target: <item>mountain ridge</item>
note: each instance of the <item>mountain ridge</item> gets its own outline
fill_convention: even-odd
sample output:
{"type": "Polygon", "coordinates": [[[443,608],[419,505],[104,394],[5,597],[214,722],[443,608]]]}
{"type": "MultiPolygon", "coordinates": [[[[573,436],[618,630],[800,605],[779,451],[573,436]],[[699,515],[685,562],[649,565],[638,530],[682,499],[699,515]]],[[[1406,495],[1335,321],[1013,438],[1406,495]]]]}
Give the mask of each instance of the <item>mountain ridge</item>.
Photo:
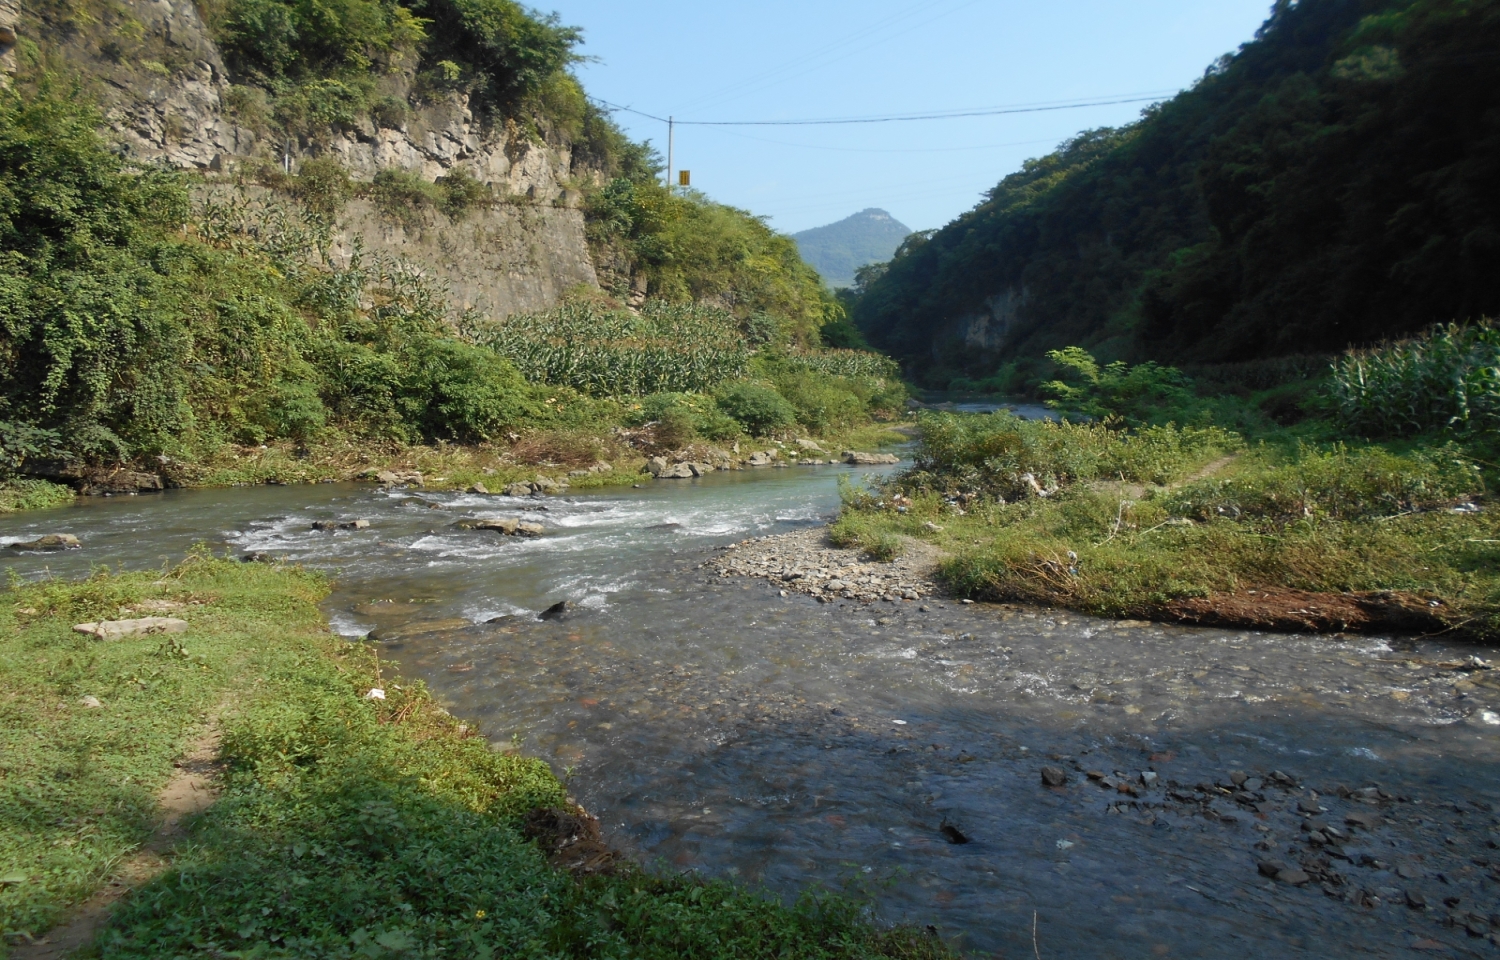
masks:
{"type": "Polygon", "coordinates": [[[859,267],[891,259],[901,242],[913,232],[884,209],[871,207],[836,222],[802,231],[792,236],[803,256],[833,288],[852,286],[855,280],[855,272],[859,267]]]}

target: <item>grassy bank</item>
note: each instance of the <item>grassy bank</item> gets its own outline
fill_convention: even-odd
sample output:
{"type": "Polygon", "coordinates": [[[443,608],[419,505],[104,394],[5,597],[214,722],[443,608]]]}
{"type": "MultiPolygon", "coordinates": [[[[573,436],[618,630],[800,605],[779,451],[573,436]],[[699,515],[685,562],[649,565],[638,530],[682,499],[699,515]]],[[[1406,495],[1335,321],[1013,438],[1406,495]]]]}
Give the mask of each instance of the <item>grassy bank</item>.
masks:
{"type": "Polygon", "coordinates": [[[0,514],[12,513],[27,510],[43,509],[64,505],[74,500],[74,492],[67,486],[34,479],[15,478],[0,481],[0,514]]]}
{"type": "Polygon", "coordinates": [[[498,753],[435,705],[422,687],[385,674],[367,647],[329,635],[315,607],[327,588],[317,576],[300,570],[227,562],[203,554],[162,575],[101,573],[86,581],[15,586],[0,602],[0,757],[0,921],[7,949],[46,930],[103,883],[152,834],[158,793],[188,743],[211,725],[221,729],[222,796],[170,857],[170,869],[123,902],[93,949],[104,958],[209,955],[272,957],[937,957],[945,950],[927,935],[878,929],[850,902],[809,895],[790,908],[730,886],[621,869],[610,875],[578,879],[556,868],[522,832],[522,816],[536,808],[565,806],[564,787],[540,760],[498,753]],[[102,641],[70,631],[75,622],[110,617],[151,600],[184,605],[171,611],[191,623],[186,634],[102,641]],[[372,687],[385,690],[384,701],[365,697],[372,687]]]}
{"type": "Polygon", "coordinates": [[[832,536],[882,557],[899,552],[906,536],[928,541],[948,553],[939,575],[961,597],[1055,605],[1111,617],[1154,618],[1277,629],[1439,631],[1488,640],[1500,638],[1500,513],[1489,499],[1485,471],[1494,469],[1483,436],[1435,432],[1383,443],[1349,437],[1346,426],[1314,420],[1292,429],[1265,427],[1254,444],[1232,431],[1114,420],[1090,423],[1027,422],[998,413],[992,416],[924,416],[917,465],[883,489],[850,492],[832,536]]]}

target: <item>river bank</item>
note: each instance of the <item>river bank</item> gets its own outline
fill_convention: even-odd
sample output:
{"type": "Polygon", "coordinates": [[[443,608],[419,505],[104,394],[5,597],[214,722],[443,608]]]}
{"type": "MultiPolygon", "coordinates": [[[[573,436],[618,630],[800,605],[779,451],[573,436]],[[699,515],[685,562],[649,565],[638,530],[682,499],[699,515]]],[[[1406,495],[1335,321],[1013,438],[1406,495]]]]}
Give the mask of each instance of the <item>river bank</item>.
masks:
{"type": "Polygon", "coordinates": [[[169,489],[195,489],[362,481],[404,484],[438,491],[474,489],[498,493],[515,484],[529,484],[555,492],[633,485],[647,478],[679,479],[696,476],[690,466],[699,465],[701,471],[843,463],[851,450],[864,451],[907,442],[909,438],[891,425],[878,423],[855,429],[779,438],[744,438],[722,444],[693,440],[678,444],[664,442],[651,427],[605,431],[541,432],[517,436],[508,443],[413,445],[336,440],[309,445],[282,442],[252,446],[226,445],[192,461],[159,457],[155,461],[102,466],[46,464],[43,476],[0,478],[0,515],[67,505],[77,496],[116,496],[154,493],[169,489]]]}
{"type": "Polygon", "coordinates": [[[1494,507],[1481,454],[1440,436],[1386,444],[1337,439],[1320,442],[1282,432],[1253,445],[1227,430],[1165,426],[1122,431],[1102,425],[1024,421],[1001,413],[989,416],[926,415],[913,469],[872,490],[850,492],[830,532],[833,542],[888,559],[914,543],[946,555],[933,575],[952,595],[969,599],[1028,603],[1110,617],[1284,632],[1440,634],[1482,640],[1500,638],[1500,512],[1494,507]]]}
{"type": "Polygon", "coordinates": [[[929,936],[868,926],[855,906],[807,900],[791,910],[724,884],[645,874],[621,860],[583,882],[547,860],[573,846],[545,825],[578,825],[582,816],[545,763],[494,748],[434,702],[423,685],[393,676],[368,647],[329,634],[315,605],[328,589],[321,577],[296,568],[233,563],[200,553],[168,571],[15,587],[0,605],[0,680],[5,702],[4,876],[0,880],[1,955],[23,958],[55,956],[57,942],[80,946],[95,932],[101,957],[146,957],[255,947],[267,956],[301,956],[369,947],[382,955],[422,949],[476,956],[824,956],[826,943],[841,941],[857,956],[942,956],[943,948],[929,936]],[[219,746],[198,787],[208,795],[179,843],[148,849],[177,763],[200,740],[219,746]],[[182,628],[106,640],[73,630],[74,621],[138,616],[145,611],[181,622],[182,628]],[[98,931],[74,924],[50,941],[46,932],[93,898],[98,931]],[[105,924],[99,890],[124,901],[105,924]]]}

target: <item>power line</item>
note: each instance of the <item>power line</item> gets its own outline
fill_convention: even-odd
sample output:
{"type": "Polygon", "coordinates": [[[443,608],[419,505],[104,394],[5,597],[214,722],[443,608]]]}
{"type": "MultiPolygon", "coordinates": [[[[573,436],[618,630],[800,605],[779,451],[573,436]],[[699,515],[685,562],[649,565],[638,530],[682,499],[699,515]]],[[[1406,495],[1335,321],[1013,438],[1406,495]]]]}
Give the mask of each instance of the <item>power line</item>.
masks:
{"type": "Polygon", "coordinates": [[[959,147],[912,148],[852,148],[789,142],[756,137],[740,133],[729,133],[730,136],[757,142],[804,149],[851,153],[880,154],[917,154],[966,152],[997,149],[1016,146],[1026,146],[1045,143],[1058,143],[1074,135],[1076,130],[1068,134],[1032,140],[959,147]]]}
{"type": "Polygon", "coordinates": [[[610,109],[623,111],[664,123],[687,126],[711,126],[715,127],[844,125],[939,120],[1059,111],[1101,106],[1160,101],[1165,94],[1104,100],[948,112],[889,116],[787,120],[724,121],[671,120],[626,106],[614,104],[598,98],[590,97],[595,102],[610,109]]]}
{"type": "MultiPolygon", "coordinates": [[[[840,52],[840,49],[879,32],[893,23],[916,16],[938,5],[942,0],[935,1],[890,17],[799,60],[795,60],[691,102],[684,106],[691,106],[737,99],[751,92],[784,83],[821,70],[894,39],[895,35],[879,38],[863,46],[840,52]],[[795,73],[787,73],[805,65],[807,67],[795,73]]],[[[968,0],[933,17],[907,28],[905,35],[976,4],[981,0],[968,0]]]]}

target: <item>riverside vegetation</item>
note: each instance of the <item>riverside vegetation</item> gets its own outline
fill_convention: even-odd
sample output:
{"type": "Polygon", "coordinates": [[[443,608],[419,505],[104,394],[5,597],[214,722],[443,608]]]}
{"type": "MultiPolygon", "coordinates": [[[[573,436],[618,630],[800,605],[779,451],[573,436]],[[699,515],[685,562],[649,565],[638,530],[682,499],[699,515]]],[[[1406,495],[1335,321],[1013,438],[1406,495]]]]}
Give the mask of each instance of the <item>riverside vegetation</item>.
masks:
{"type": "Polygon", "coordinates": [[[1465,328],[1440,328],[1417,340],[1351,353],[1336,363],[1312,398],[1323,411],[1292,427],[1279,427],[1260,415],[1254,400],[1202,396],[1193,381],[1173,368],[1115,365],[1103,370],[1080,348],[1051,354],[1066,378],[1052,384],[1053,403],[1064,411],[1085,409],[1098,419],[1026,422],[1009,415],[926,414],[922,420],[915,467],[874,490],[850,489],[832,539],[884,558],[901,553],[908,537],[929,542],[948,553],[937,574],[959,596],[1062,606],[1100,615],[1298,630],[1401,630],[1500,639],[1500,514],[1487,496],[1496,476],[1494,326],[1483,324],[1465,328]],[[1244,433],[1212,425],[1226,409],[1238,409],[1244,433]]]}
{"type": "Polygon", "coordinates": [[[52,925],[108,878],[153,833],[157,795],[187,743],[211,728],[219,729],[222,795],[169,858],[165,873],[132,894],[98,937],[91,956],[151,958],[202,954],[271,957],[941,957],[946,949],[927,933],[873,927],[857,902],[811,893],[790,907],[722,883],[646,873],[620,862],[604,873],[572,875],[556,867],[524,831],[532,810],[567,808],[565,789],[544,762],[496,750],[436,705],[422,686],[390,676],[369,645],[330,635],[316,607],[327,589],[320,576],[295,568],[233,562],[200,552],[162,573],[96,574],[84,581],[14,585],[0,603],[0,690],[4,775],[0,791],[0,928],[0,954],[52,925]],[[170,610],[190,623],[186,633],[105,640],[72,631],[72,624],[138,610],[170,610]]]}
{"type": "MultiPolygon", "coordinates": [[[[0,245],[3,348],[0,352],[0,470],[17,476],[68,464],[136,463],[183,485],[346,477],[373,463],[436,462],[432,474],[467,483],[484,475],[506,480],[607,459],[637,462],[660,447],[649,429],[624,442],[616,427],[667,423],[660,436],[678,444],[780,433],[846,434],[898,413],[906,395],[894,365],[872,354],[823,349],[819,327],[838,318],[838,309],[790,244],[753,219],[689,196],[669,200],[731,230],[699,238],[727,245],[686,264],[674,258],[686,217],[642,225],[625,212],[611,223],[674,264],[662,274],[643,266],[658,293],[638,316],[603,292],[582,293],[550,314],[502,321],[453,313],[436,286],[400,263],[358,253],[337,270],[324,259],[330,222],[306,204],[191,202],[186,178],[156,169],[134,169],[95,132],[99,119],[76,86],[44,74],[0,94],[0,245]],[[791,251],[784,265],[745,237],[791,251]]],[[[315,166],[292,181],[317,198],[339,177],[315,166]]],[[[7,486],[6,508],[45,502],[34,486],[7,486]]],[[[650,187],[631,187],[638,206],[650,187]]]]}

